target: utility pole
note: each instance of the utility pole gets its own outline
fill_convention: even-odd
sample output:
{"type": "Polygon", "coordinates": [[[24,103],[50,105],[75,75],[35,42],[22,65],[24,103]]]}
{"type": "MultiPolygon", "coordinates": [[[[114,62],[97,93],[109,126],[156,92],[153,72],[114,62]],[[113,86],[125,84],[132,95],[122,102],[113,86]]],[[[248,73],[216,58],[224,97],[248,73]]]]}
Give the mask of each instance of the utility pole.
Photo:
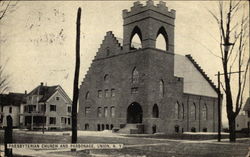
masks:
{"type": "MultiPolygon", "coordinates": [[[[79,91],[78,84],[79,79],[80,61],[80,30],[81,12],[81,8],[78,8],[77,16],[76,29],[76,55],[75,72],[73,88],[73,94],[72,111],[72,143],[77,143],[77,104],[79,91]]],[[[71,150],[74,151],[74,149],[71,150]]]]}
{"type": "Polygon", "coordinates": [[[221,140],[221,95],[220,92],[221,94],[220,89],[220,72],[218,72],[218,142],[222,141],[221,140]]]}
{"type": "MultiPolygon", "coordinates": [[[[223,73],[221,74],[218,70],[218,74],[215,75],[215,76],[217,75],[218,77],[218,134],[217,139],[219,143],[221,140],[221,99],[220,84],[220,75],[226,75],[223,73]]],[[[237,71],[235,72],[229,72],[225,74],[233,74],[243,72],[245,71],[237,71]]]]}

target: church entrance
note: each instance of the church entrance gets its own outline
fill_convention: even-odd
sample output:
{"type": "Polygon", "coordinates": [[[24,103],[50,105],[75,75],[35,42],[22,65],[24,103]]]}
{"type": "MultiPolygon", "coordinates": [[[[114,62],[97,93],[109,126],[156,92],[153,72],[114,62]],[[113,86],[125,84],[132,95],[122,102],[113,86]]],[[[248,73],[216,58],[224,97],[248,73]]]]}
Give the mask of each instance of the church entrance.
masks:
{"type": "Polygon", "coordinates": [[[136,103],[133,103],[130,105],[129,106],[127,109],[127,123],[133,124],[136,123],[142,123],[143,113],[141,106],[141,105],[135,102],[136,103]]]}

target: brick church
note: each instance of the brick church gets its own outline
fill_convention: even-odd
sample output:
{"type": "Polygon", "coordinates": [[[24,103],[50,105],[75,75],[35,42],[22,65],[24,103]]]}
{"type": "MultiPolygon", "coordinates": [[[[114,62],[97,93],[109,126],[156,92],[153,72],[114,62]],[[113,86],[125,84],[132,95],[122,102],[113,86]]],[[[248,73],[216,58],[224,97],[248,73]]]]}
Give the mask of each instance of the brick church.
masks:
{"type": "Polygon", "coordinates": [[[197,132],[213,132],[217,131],[218,116],[217,109],[218,105],[217,100],[217,90],[215,86],[198,64],[190,55],[183,56],[174,53],[175,20],[176,14],[175,10],[169,10],[164,2],[154,5],[153,1],[150,0],[144,5],[136,1],[129,11],[123,9],[123,44],[119,42],[112,32],[107,33],[80,87],[79,99],[78,126],[80,130],[93,130],[97,131],[106,130],[111,130],[123,133],[151,133],[162,132],[166,133],[197,132]],[[166,50],[156,49],[156,41],[159,34],[164,37],[166,50]],[[132,40],[135,35],[139,36],[141,43],[141,48],[137,48],[133,45],[132,40]]]}

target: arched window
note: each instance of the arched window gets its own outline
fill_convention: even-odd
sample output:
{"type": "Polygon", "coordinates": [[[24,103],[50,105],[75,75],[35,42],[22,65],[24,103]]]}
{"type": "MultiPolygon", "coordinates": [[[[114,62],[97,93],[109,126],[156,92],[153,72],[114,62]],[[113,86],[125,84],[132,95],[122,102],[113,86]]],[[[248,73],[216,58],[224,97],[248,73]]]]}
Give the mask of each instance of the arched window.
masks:
{"type": "Polygon", "coordinates": [[[164,84],[163,80],[160,80],[159,85],[159,94],[160,98],[163,98],[164,96],[164,84]]]}
{"type": "Polygon", "coordinates": [[[108,47],[106,47],[106,56],[109,56],[110,54],[110,48],[108,47]]]}
{"type": "Polygon", "coordinates": [[[136,26],[133,30],[131,35],[130,42],[130,49],[137,49],[142,48],[142,44],[141,43],[142,39],[142,35],[140,29],[136,26]]]}
{"type": "Polygon", "coordinates": [[[137,67],[135,67],[132,72],[132,83],[138,83],[139,81],[139,73],[136,68],[137,67]]]}
{"type": "Polygon", "coordinates": [[[207,120],[207,105],[205,103],[202,107],[202,120],[207,120]]]}
{"type": "Polygon", "coordinates": [[[184,119],[184,105],[183,104],[179,104],[179,115],[178,119],[184,119]]]}
{"type": "Polygon", "coordinates": [[[109,76],[110,75],[106,74],[104,76],[104,81],[106,84],[109,80],[109,76]]]}
{"type": "Polygon", "coordinates": [[[174,110],[175,115],[175,119],[178,119],[179,117],[179,102],[177,101],[175,105],[175,112],[174,110]]]}
{"type": "Polygon", "coordinates": [[[168,36],[166,32],[164,27],[161,27],[158,31],[156,39],[156,47],[157,49],[161,49],[165,51],[167,51],[169,49],[168,44],[168,36]]]}
{"type": "Polygon", "coordinates": [[[88,98],[89,100],[89,91],[88,91],[85,96],[86,101],[88,98]]]}
{"type": "Polygon", "coordinates": [[[115,107],[113,105],[110,109],[111,117],[115,117],[115,107]]]}
{"type": "Polygon", "coordinates": [[[190,119],[192,120],[196,120],[196,106],[194,102],[192,105],[191,103],[190,110],[190,119]]]}
{"type": "Polygon", "coordinates": [[[157,104],[154,104],[153,108],[153,112],[152,115],[153,113],[153,118],[159,118],[159,110],[157,104]]]}

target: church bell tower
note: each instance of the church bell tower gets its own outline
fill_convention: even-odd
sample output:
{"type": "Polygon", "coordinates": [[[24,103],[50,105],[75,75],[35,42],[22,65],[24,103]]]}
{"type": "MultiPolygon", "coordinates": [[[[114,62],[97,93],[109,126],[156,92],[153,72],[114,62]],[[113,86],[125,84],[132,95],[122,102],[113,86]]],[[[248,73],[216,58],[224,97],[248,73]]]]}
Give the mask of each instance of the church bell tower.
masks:
{"type": "Polygon", "coordinates": [[[162,34],[165,40],[166,44],[166,52],[170,53],[174,53],[174,37],[175,15],[175,10],[171,10],[169,11],[167,6],[165,2],[161,1],[155,6],[153,0],[148,0],[145,6],[138,1],[134,3],[133,7],[131,7],[131,11],[123,10],[123,34],[123,47],[125,52],[129,52],[131,48],[131,42],[134,35],[137,34],[141,40],[142,48],[156,48],[156,40],[159,34],[162,34]]]}

